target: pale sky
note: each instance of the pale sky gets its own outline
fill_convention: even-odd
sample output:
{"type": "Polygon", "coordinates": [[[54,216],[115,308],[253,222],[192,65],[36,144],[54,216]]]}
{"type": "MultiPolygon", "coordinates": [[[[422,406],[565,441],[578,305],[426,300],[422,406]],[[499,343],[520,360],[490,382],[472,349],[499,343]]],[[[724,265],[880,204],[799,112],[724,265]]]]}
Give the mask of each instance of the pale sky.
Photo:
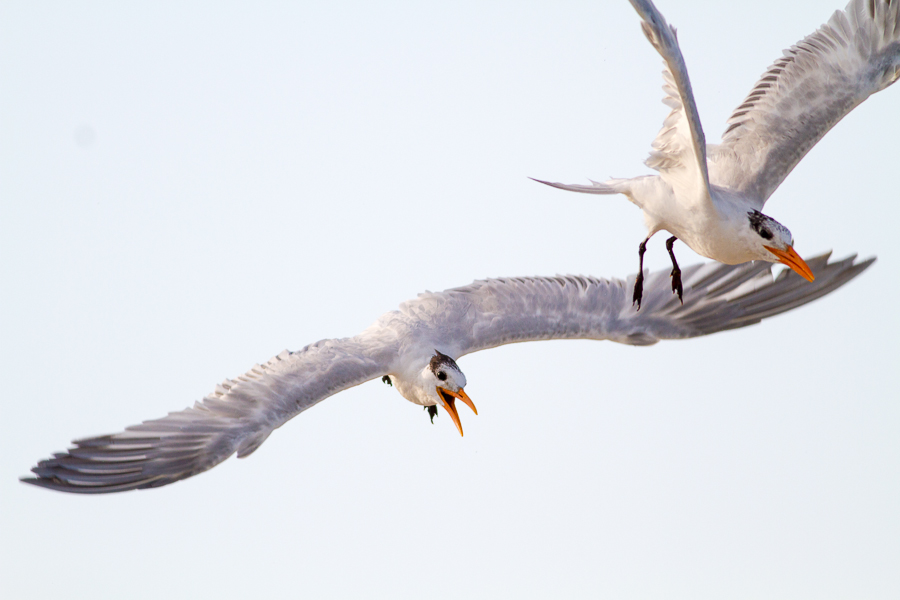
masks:
{"type": "MultiPolygon", "coordinates": [[[[879,256],[875,266],[839,291],[809,306],[744,330],[643,348],[589,341],[522,344],[466,356],[459,362],[480,415],[463,412],[464,439],[443,413],[436,421],[376,380],[327,400],[282,427],[253,455],[161,489],[93,497],[54,493],[17,482],[38,461],[66,448],[71,439],[106,433],[183,408],[254,364],[323,338],[352,336],[417,292],[461,286],[477,278],[569,273],[621,278],[637,270],[637,248],[645,233],[639,211],[623,198],[571,194],[533,183],[529,176],[570,183],[650,172],[642,163],[668,109],[661,104],[661,61],[641,34],[637,16],[625,0],[568,2],[484,2],[122,3],[4,2],[0,7],[0,226],[2,417],[0,421],[0,596],[7,598],[497,598],[900,598],[900,396],[898,392],[900,268],[898,162],[900,85],[869,99],[828,134],[776,192],[765,211],[792,229],[800,254],[879,256]]],[[[708,140],[717,143],[727,117],[780,52],[824,23],[843,0],[728,2],[660,0],[657,5],[678,30],[708,140]]],[[[647,267],[667,268],[663,233],[649,243],[647,267]]],[[[677,244],[682,266],[704,260],[677,244]]]]}

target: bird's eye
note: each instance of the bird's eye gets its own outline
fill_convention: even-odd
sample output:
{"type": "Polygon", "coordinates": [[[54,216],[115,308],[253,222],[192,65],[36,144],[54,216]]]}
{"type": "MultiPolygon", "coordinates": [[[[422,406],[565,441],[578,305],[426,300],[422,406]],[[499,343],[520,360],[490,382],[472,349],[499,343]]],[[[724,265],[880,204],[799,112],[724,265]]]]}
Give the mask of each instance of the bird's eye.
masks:
{"type": "Polygon", "coordinates": [[[439,380],[444,381],[447,379],[447,376],[445,372],[443,371],[439,371],[437,375],[437,376],[439,380]]]}

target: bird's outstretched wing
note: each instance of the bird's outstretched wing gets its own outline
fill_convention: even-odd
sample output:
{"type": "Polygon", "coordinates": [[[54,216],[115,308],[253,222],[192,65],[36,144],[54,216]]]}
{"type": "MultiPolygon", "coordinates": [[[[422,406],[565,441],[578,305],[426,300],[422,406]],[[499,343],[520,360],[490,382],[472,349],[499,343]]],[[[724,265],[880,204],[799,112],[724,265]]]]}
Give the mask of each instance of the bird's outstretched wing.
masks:
{"type": "Polygon", "coordinates": [[[767,199],[811,148],[842,118],[871,95],[889,86],[900,78],[900,0],[851,0],[844,11],[837,11],[825,25],[784,52],[782,57],[769,67],[744,101],[732,114],[720,145],[709,147],[710,183],[740,191],[761,210],[767,199]]]}
{"type": "Polygon", "coordinates": [[[27,483],[63,491],[81,493],[104,493],[162,486],[210,469],[236,452],[239,457],[247,456],[262,444],[271,432],[289,419],[331,395],[369,380],[387,371],[388,357],[396,354],[396,349],[385,346],[381,340],[358,339],[324,340],[295,352],[284,351],[263,365],[257,365],[240,377],[225,381],[193,407],[127,428],[124,432],[74,441],[75,447],[41,462],[32,470],[38,477],[21,479],[27,483]]]}
{"type": "Polygon", "coordinates": [[[729,265],[711,263],[683,268],[684,304],[672,293],[668,270],[648,274],[644,283],[644,302],[640,311],[633,310],[630,292],[635,281],[633,275],[625,281],[579,276],[536,277],[481,280],[460,288],[425,294],[401,306],[401,312],[412,314],[438,332],[445,347],[456,356],[516,342],[563,339],[585,339],[608,340],[634,345],[650,345],[664,339],[689,338],[747,326],[810,302],[842,286],[871,265],[874,257],[857,263],[854,257],[828,263],[830,253],[807,260],[817,279],[810,283],[787,269],[773,278],[772,264],[764,262],[729,265]]]}
{"type": "Polygon", "coordinates": [[[714,263],[682,269],[685,291],[684,307],[672,295],[667,272],[655,272],[646,279],[643,310],[634,312],[626,291],[634,282],[577,277],[491,279],[439,293],[426,293],[385,315],[358,337],[336,340],[324,340],[296,352],[284,352],[238,378],[226,381],[194,407],[130,427],[122,433],[77,440],[74,447],[40,463],[32,469],[36,476],[23,482],[67,492],[104,493],[161,486],[206,471],[235,453],[241,458],[253,452],[278,426],[327,397],[390,371],[402,346],[420,347],[430,354],[437,345],[456,356],[509,343],[550,339],[606,339],[634,345],[650,345],[661,339],[687,338],[748,325],[809,302],[839,287],[868,267],[874,258],[855,264],[853,257],[831,264],[827,254],[807,261],[817,278],[809,284],[787,270],[773,280],[769,263],[730,266],[714,263]]]}
{"type": "Polygon", "coordinates": [[[660,176],[675,190],[678,202],[691,203],[709,202],[709,179],[707,171],[706,144],[685,63],[677,41],[675,29],[667,24],[666,20],[650,0],[629,0],[642,19],[642,31],[664,60],[664,103],[672,109],[664,122],[663,127],[653,142],[650,156],[644,163],[660,172],[660,176]]]}

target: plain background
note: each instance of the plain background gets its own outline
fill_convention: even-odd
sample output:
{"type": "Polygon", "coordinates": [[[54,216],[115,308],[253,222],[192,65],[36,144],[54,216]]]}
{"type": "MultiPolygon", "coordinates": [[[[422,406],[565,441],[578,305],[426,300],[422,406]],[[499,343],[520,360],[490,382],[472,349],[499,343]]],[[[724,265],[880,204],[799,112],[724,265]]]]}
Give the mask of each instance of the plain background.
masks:
{"type": "MultiPolygon", "coordinates": [[[[639,211],[623,198],[577,195],[540,186],[527,176],[566,182],[648,173],[642,163],[668,109],[661,104],[661,61],[643,37],[634,11],[623,1],[548,2],[99,3],[4,2],[0,8],[0,237],[2,413],[0,425],[0,594],[5,598],[455,598],[900,598],[900,396],[897,392],[900,192],[897,187],[900,85],[868,100],[827,135],[777,191],[765,211],[792,229],[800,254],[879,255],[874,268],[824,300],[746,330],[640,349],[600,341],[512,345],[461,359],[480,416],[463,411],[464,439],[443,414],[431,426],[425,413],[376,380],[325,401],[276,432],[255,455],[163,489],[83,498],[25,486],[16,479],[73,438],[105,433],[185,407],[253,364],[322,338],[353,335],[419,291],[451,288],[483,277],[577,273],[620,277],[634,272],[644,231],[639,211]]],[[[825,22],[840,0],[729,2],[659,0],[661,11],[677,26],[708,139],[717,142],[726,118],[780,51],[825,22]]],[[[649,244],[647,266],[668,268],[662,234],[649,244]]],[[[702,260],[678,244],[683,266],[702,260]]]]}

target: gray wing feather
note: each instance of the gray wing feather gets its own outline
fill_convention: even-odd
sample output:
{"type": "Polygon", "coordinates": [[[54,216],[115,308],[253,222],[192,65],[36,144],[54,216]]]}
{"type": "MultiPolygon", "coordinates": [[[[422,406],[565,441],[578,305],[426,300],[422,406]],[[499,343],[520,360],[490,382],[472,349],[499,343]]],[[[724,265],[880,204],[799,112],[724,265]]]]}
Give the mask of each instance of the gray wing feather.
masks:
{"type": "Polygon", "coordinates": [[[839,261],[829,262],[830,252],[807,260],[817,279],[809,283],[789,269],[783,269],[776,278],[771,275],[772,264],[760,261],[733,266],[712,263],[705,265],[692,276],[691,286],[695,295],[701,290],[704,297],[692,308],[683,313],[669,312],[667,316],[673,319],[674,325],[668,336],[661,325],[659,339],[674,337],[694,337],[748,326],[811,302],[839,288],[854,278],[874,263],[875,257],[856,263],[854,255],[839,261]]]}
{"type": "Polygon", "coordinates": [[[852,0],[844,11],[836,11],[829,21],[815,32],[785,51],[783,56],[769,67],[744,101],[732,114],[720,145],[709,147],[710,182],[715,185],[732,188],[741,192],[761,209],[768,198],[812,147],[842,118],[871,95],[891,85],[900,77],[900,3],[896,0],[852,0]]]}
{"type": "Polygon", "coordinates": [[[464,287],[424,295],[401,306],[401,312],[413,313],[439,331],[442,342],[456,356],[511,343],[556,339],[584,339],[607,340],[634,345],[649,345],[663,339],[689,338],[750,325],[814,300],[842,286],[871,265],[875,258],[855,263],[855,256],[829,264],[829,254],[811,258],[808,262],[817,279],[810,283],[786,270],[774,278],[771,264],[763,262],[728,265],[713,263],[683,268],[684,305],[673,295],[668,270],[649,273],[644,280],[644,300],[640,312],[633,308],[631,298],[634,276],[625,281],[578,276],[536,277],[481,280],[464,287]]]}
{"type": "Polygon", "coordinates": [[[359,337],[339,340],[324,340],[296,352],[285,351],[263,365],[257,365],[240,377],[225,381],[193,407],[133,426],[120,433],[77,440],[67,453],[58,453],[33,468],[36,478],[24,478],[24,482],[61,491],[84,493],[104,493],[162,486],[208,470],[237,452],[238,457],[248,456],[278,427],[291,418],[335,393],[367,381],[385,372],[395,350],[380,341],[359,337]]]}

